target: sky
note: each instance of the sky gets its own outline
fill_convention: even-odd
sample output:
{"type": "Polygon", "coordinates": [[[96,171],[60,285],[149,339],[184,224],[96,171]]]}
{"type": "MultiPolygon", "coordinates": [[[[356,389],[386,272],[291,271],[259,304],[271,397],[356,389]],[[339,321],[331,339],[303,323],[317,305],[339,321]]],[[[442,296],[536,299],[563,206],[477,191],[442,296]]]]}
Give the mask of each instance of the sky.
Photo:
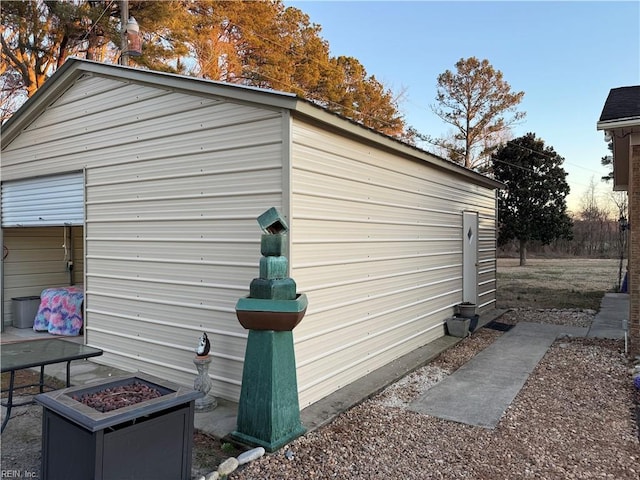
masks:
{"type": "Polygon", "coordinates": [[[603,133],[595,128],[610,89],[640,84],[640,2],[634,1],[434,1],[350,1],[284,0],[285,6],[292,6],[308,14],[311,22],[322,26],[320,36],[329,42],[331,56],[354,56],[372,76],[396,93],[405,92],[399,108],[407,124],[422,133],[437,137],[448,134],[450,128],[432,112],[430,106],[435,104],[437,76],[447,70],[455,71],[455,63],[462,58],[475,57],[489,60],[514,90],[526,92],[518,109],[527,113],[525,119],[512,129],[514,138],[532,132],[565,159],[564,166],[571,192],[567,198],[568,209],[578,213],[581,202],[593,178],[603,202],[613,188],[599,180],[608,170],[599,164],[602,157],[609,154],[603,133]]]}

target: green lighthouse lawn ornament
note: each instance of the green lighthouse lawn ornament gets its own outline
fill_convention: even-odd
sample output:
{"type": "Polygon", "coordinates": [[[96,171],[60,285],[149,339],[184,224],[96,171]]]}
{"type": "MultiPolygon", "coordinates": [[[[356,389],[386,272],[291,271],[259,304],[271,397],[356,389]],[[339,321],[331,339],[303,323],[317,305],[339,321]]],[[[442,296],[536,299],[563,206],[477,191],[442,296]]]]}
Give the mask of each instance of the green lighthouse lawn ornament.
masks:
{"type": "Polygon", "coordinates": [[[239,299],[236,305],[236,315],[242,326],[249,330],[244,366],[240,400],[238,408],[237,429],[230,436],[240,443],[262,447],[271,453],[306,432],[300,421],[295,359],[292,330],[303,319],[307,306],[306,295],[297,293],[295,281],[287,277],[288,263],[285,253],[287,242],[288,225],[277,208],[271,208],[258,217],[258,222],[264,233],[261,238],[260,276],[250,283],[250,296],[239,299]]]}

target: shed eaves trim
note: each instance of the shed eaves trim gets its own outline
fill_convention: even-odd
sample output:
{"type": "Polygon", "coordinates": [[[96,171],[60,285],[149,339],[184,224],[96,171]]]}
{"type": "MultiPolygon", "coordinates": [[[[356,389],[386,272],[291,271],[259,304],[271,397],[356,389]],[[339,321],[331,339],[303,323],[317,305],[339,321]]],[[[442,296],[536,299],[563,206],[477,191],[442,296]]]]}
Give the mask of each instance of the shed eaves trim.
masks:
{"type": "Polygon", "coordinates": [[[209,96],[222,96],[233,100],[258,104],[273,108],[289,109],[299,115],[332,127],[373,144],[465,177],[472,183],[495,189],[503,188],[504,184],[452,162],[346,119],[291,93],[226,83],[169,73],[108,64],[70,57],[52,76],[2,127],[3,144],[7,145],[49,105],[69,88],[81,75],[92,74],[123,80],[209,96]]]}
{"type": "Polygon", "coordinates": [[[165,89],[172,89],[211,96],[221,96],[242,101],[262,104],[279,108],[295,108],[296,95],[284,92],[272,91],[246,86],[241,86],[169,73],[141,69],[74,58],[69,58],[37,91],[28,101],[24,103],[2,127],[4,143],[8,143],[24,128],[32,122],[34,118],[56,98],[62,95],[82,75],[93,74],[136,83],[152,85],[165,89]]]}

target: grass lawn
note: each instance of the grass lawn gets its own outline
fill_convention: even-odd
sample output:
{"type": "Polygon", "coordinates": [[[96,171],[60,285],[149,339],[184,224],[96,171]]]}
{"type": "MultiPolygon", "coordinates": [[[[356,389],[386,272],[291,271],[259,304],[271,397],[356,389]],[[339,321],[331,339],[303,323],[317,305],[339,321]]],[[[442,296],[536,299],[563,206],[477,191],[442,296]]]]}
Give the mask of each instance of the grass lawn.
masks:
{"type": "Polygon", "coordinates": [[[528,259],[526,266],[520,267],[518,258],[499,258],[498,262],[497,281],[497,308],[529,307],[534,308],[577,308],[598,310],[601,300],[605,293],[614,291],[618,281],[619,259],[596,259],[574,258],[550,259],[528,259]]]}

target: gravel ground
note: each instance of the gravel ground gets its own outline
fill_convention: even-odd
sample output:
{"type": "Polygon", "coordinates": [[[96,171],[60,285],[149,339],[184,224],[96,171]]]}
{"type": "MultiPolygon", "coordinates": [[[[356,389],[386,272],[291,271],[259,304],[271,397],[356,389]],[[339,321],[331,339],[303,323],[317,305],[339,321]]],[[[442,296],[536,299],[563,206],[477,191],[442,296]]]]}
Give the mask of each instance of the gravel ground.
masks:
{"type": "MultiPolygon", "coordinates": [[[[42,406],[29,406],[13,407],[11,418],[1,436],[1,465],[0,478],[8,478],[12,475],[16,478],[40,478],[41,448],[41,416],[42,406]]],[[[18,403],[28,399],[28,397],[14,397],[14,402],[18,403]]]]}
{"type": "MultiPolygon", "coordinates": [[[[412,373],[374,397],[349,410],[325,427],[301,437],[277,452],[248,465],[230,476],[232,480],[283,479],[377,479],[392,478],[415,479],[578,479],[607,478],[619,480],[640,478],[640,449],[635,412],[633,384],[621,341],[569,338],[556,341],[536,368],[495,429],[491,430],[447,421],[409,411],[403,408],[431,386],[454,371],[503,333],[484,328],[480,330],[424,367],[412,373]]],[[[523,321],[588,326],[593,318],[594,311],[517,309],[506,314],[498,321],[511,324],[523,321]]]]}
{"type": "MultiPolygon", "coordinates": [[[[620,480],[640,478],[640,449],[634,399],[640,396],[633,388],[629,364],[622,353],[623,341],[587,339],[563,339],[554,343],[507,411],[496,428],[492,430],[455,423],[408,411],[404,407],[434,384],[453,372],[500,336],[503,332],[484,328],[442,354],[426,366],[408,375],[379,394],[344,413],[327,426],[302,436],[282,449],[240,468],[229,476],[230,480],[305,479],[474,479],[491,480],[532,478],[545,480],[607,478],[620,480]]],[[[40,407],[23,407],[16,414],[24,417],[22,422],[10,422],[2,436],[2,470],[38,478],[40,459],[40,407]]],[[[500,323],[514,324],[520,321],[588,326],[594,317],[594,311],[516,309],[499,318],[500,323]]],[[[212,467],[207,458],[194,455],[194,471],[211,471],[212,467]]],[[[210,456],[220,455],[217,440],[211,439],[210,456]]]]}

